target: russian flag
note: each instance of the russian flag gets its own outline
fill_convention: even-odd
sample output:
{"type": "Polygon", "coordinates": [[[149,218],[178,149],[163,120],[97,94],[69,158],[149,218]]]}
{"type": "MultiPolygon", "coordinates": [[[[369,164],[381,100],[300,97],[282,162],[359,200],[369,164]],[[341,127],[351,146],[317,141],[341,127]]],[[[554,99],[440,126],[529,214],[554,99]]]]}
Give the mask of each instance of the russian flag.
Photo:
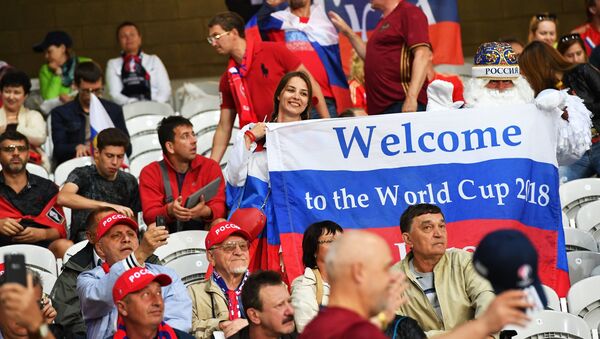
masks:
{"type": "Polygon", "coordinates": [[[568,270],[558,191],[559,182],[556,155],[556,131],[553,117],[536,109],[534,105],[511,105],[496,109],[477,110],[473,109],[433,112],[426,114],[410,113],[268,125],[267,143],[269,173],[276,220],[284,255],[283,259],[290,280],[303,272],[301,247],[303,232],[310,223],[331,219],[346,229],[365,229],[383,236],[388,242],[397,261],[409,251],[402,239],[399,226],[400,216],[407,206],[417,203],[431,203],[440,206],[447,220],[448,246],[472,251],[487,233],[502,228],[517,229],[527,234],[539,253],[539,271],[543,283],[555,289],[559,296],[565,296],[569,286],[568,270]]]}
{"type": "MultiPolygon", "coordinates": [[[[96,138],[97,134],[103,130],[109,128],[115,128],[114,124],[111,119],[106,110],[100,101],[92,92],[91,96],[89,113],[90,133],[90,138],[91,152],[92,157],[96,148],[97,143],[96,138]]],[[[123,163],[122,168],[127,168],[129,163],[127,155],[126,155],[123,163]]]]}
{"type": "MultiPolygon", "coordinates": [[[[433,50],[433,64],[449,64],[462,65],[464,61],[462,49],[461,31],[456,0],[404,0],[414,4],[423,10],[429,22],[429,35],[433,50]]],[[[366,41],[381,18],[381,12],[372,9],[368,0],[325,0],[326,10],[336,12],[366,41]]],[[[346,37],[341,37],[340,42],[341,55],[345,72],[349,73],[349,69],[352,47],[346,37]]]]}
{"type": "MultiPolygon", "coordinates": [[[[339,44],[339,37],[337,31],[327,16],[323,2],[317,0],[311,7],[310,17],[307,22],[291,13],[289,9],[272,8],[265,5],[259,13],[249,21],[246,27],[246,34],[248,38],[285,42],[291,51],[307,51],[314,50],[325,72],[331,93],[336,102],[337,111],[340,112],[347,108],[352,106],[350,99],[348,84],[346,76],[343,70],[339,44]]],[[[303,59],[303,63],[314,74],[314,69],[311,60],[303,59]]]]}

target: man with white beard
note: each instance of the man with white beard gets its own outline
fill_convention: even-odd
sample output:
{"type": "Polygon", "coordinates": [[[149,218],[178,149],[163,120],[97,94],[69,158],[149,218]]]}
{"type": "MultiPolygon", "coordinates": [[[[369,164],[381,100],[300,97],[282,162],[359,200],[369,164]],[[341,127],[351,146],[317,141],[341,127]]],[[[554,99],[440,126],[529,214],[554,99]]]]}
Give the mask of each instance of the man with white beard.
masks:
{"type": "Polygon", "coordinates": [[[520,75],[517,57],[509,43],[488,42],[479,46],[474,59],[474,65],[472,68],[472,74],[473,78],[467,83],[464,94],[466,107],[472,108],[510,104],[529,103],[533,101],[533,91],[526,80],[520,75]]]}
{"type": "MultiPolygon", "coordinates": [[[[542,91],[534,100],[534,93],[526,79],[521,76],[516,54],[509,43],[495,42],[487,42],[480,45],[474,58],[474,64],[472,68],[472,77],[466,84],[464,94],[466,108],[498,107],[502,105],[525,104],[534,103],[538,109],[547,112],[557,118],[557,160],[559,165],[567,165],[579,159],[591,144],[591,135],[589,131],[591,124],[590,113],[584,105],[581,99],[564,91],[549,89],[542,91]]],[[[452,84],[446,82],[434,81],[429,85],[427,111],[443,110],[462,106],[462,102],[452,102],[452,84]]]]}

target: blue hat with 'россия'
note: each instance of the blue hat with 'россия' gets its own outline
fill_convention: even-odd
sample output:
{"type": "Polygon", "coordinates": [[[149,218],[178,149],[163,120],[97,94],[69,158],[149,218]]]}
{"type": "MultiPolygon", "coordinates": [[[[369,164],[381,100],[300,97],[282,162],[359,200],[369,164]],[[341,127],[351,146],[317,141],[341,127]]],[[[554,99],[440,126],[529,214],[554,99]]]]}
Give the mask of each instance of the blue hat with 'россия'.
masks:
{"type": "Polygon", "coordinates": [[[487,42],[480,45],[474,58],[474,64],[472,68],[472,76],[476,78],[480,78],[492,80],[513,80],[519,77],[520,72],[517,60],[517,56],[509,43],[497,42],[487,42]]]}

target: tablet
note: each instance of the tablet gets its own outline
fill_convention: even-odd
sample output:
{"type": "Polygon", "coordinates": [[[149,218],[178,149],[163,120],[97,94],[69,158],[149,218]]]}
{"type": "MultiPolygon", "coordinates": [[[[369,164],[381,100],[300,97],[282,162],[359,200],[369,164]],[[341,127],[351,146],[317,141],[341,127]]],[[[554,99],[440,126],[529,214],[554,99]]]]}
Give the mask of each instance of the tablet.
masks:
{"type": "Polygon", "coordinates": [[[213,198],[217,194],[219,185],[221,181],[221,177],[218,177],[212,181],[189,196],[186,201],[185,206],[187,208],[191,208],[198,204],[202,195],[204,195],[205,202],[207,202],[213,198]]]}

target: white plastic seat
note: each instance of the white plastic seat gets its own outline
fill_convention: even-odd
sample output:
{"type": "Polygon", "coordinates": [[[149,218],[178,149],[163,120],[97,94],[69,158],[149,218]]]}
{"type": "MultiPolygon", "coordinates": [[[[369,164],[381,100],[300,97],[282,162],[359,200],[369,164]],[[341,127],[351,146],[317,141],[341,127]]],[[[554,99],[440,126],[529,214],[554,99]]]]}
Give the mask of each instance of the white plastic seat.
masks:
{"type": "Polygon", "coordinates": [[[557,311],[561,311],[560,303],[560,299],[558,295],[553,288],[550,287],[546,285],[542,285],[542,287],[546,296],[547,302],[547,307],[552,310],[557,311]]]}
{"type": "Polygon", "coordinates": [[[134,117],[126,121],[126,126],[130,136],[133,137],[139,134],[156,133],[158,124],[165,117],[160,115],[145,115],[134,117]]]}
{"type": "MultiPolygon", "coordinates": [[[[230,154],[233,144],[230,143],[226,149],[221,159],[220,164],[221,169],[224,170],[227,164],[230,154]]],[[[211,151],[212,153],[212,148],[210,148],[205,150],[200,154],[206,157],[210,157],[211,151]]]]}
{"type": "MultiPolygon", "coordinates": [[[[216,125],[213,130],[206,129],[197,133],[197,154],[209,154],[212,149],[214,134],[215,136],[216,125]]],[[[234,127],[232,131],[229,143],[230,147],[232,145],[239,131],[240,130],[234,127]]]]}
{"type": "Polygon", "coordinates": [[[143,153],[150,151],[157,150],[161,150],[161,148],[158,137],[158,133],[153,133],[151,134],[145,134],[136,136],[131,138],[132,152],[130,158],[132,160],[137,156],[143,153]]]}
{"type": "Polygon", "coordinates": [[[220,115],[220,110],[211,110],[196,114],[190,118],[191,123],[193,124],[193,128],[196,134],[200,134],[205,130],[214,130],[219,123],[220,115]]]}
{"type": "Polygon", "coordinates": [[[588,251],[597,252],[598,250],[596,241],[593,236],[589,233],[583,230],[575,228],[564,228],[566,250],[569,252],[572,251],[588,251]]]}
{"type": "Polygon", "coordinates": [[[207,96],[187,101],[189,102],[184,103],[180,110],[180,114],[184,117],[189,118],[199,113],[212,110],[220,110],[220,104],[218,96],[207,96]]]}
{"type": "Polygon", "coordinates": [[[150,115],[169,116],[174,114],[173,108],[169,105],[164,103],[149,101],[140,101],[128,104],[123,106],[123,110],[124,118],[126,121],[137,116],[150,115]]]}
{"type": "Polygon", "coordinates": [[[167,244],[156,249],[154,253],[165,264],[179,257],[191,254],[201,254],[205,255],[206,250],[205,247],[205,238],[208,233],[207,231],[193,230],[188,231],[182,231],[170,234],[167,244]]]}
{"type": "Polygon", "coordinates": [[[55,169],[54,176],[54,182],[59,186],[63,185],[71,171],[76,168],[93,164],[93,157],[80,157],[78,158],[74,158],[62,163],[55,169]]]}
{"type": "Polygon", "coordinates": [[[48,273],[57,276],[57,266],[56,259],[51,251],[46,248],[40,246],[25,244],[17,244],[0,247],[0,259],[3,263],[5,254],[24,254],[26,266],[39,271],[48,273]]]}
{"type": "Polygon", "coordinates": [[[197,253],[179,257],[168,262],[163,266],[173,269],[181,279],[183,283],[187,286],[193,283],[198,282],[203,280],[209,264],[205,253],[197,253]]]}
{"type": "Polygon", "coordinates": [[[574,284],[583,279],[589,277],[591,273],[594,268],[600,265],[600,253],[587,251],[573,251],[567,253],[568,264],[569,270],[569,275],[571,284],[574,284]]]}
{"type": "Polygon", "coordinates": [[[69,259],[82,249],[88,244],[88,240],[85,240],[78,242],[68,248],[63,257],[63,266],[67,263],[69,259]]]}
{"type": "Polygon", "coordinates": [[[41,271],[37,271],[40,275],[40,277],[42,281],[42,289],[45,294],[50,295],[51,292],[57,280],[57,276],[51,274],[46,272],[41,271]]]}
{"type": "Polygon", "coordinates": [[[579,209],[576,216],[576,228],[586,231],[592,235],[598,243],[600,240],[600,201],[595,201],[587,204],[579,209]]]}
{"type": "Polygon", "coordinates": [[[569,312],[581,318],[586,321],[590,328],[597,328],[600,323],[600,276],[593,276],[582,280],[572,285],[568,292],[567,297],[569,312]]]}
{"type": "Polygon", "coordinates": [[[583,319],[568,313],[546,310],[531,314],[531,320],[525,328],[515,328],[518,334],[512,339],[524,339],[561,338],[588,339],[592,339],[590,328],[583,319]]]}
{"type": "Polygon", "coordinates": [[[575,227],[575,226],[570,224],[570,220],[564,211],[561,211],[561,216],[563,228],[575,227]]]}
{"type": "Polygon", "coordinates": [[[26,166],[27,171],[35,175],[42,177],[46,179],[49,179],[49,174],[45,168],[39,165],[31,163],[27,163],[26,166]]]}
{"type": "Polygon", "coordinates": [[[577,213],[580,208],[587,203],[600,199],[600,178],[585,178],[583,179],[579,179],[567,182],[559,187],[559,192],[562,210],[566,213],[569,219],[575,219],[577,213]]]}
{"type": "Polygon", "coordinates": [[[152,150],[137,155],[137,156],[130,161],[129,168],[130,174],[137,178],[139,178],[140,173],[145,166],[155,161],[162,160],[163,156],[162,150],[152,150]]]}

